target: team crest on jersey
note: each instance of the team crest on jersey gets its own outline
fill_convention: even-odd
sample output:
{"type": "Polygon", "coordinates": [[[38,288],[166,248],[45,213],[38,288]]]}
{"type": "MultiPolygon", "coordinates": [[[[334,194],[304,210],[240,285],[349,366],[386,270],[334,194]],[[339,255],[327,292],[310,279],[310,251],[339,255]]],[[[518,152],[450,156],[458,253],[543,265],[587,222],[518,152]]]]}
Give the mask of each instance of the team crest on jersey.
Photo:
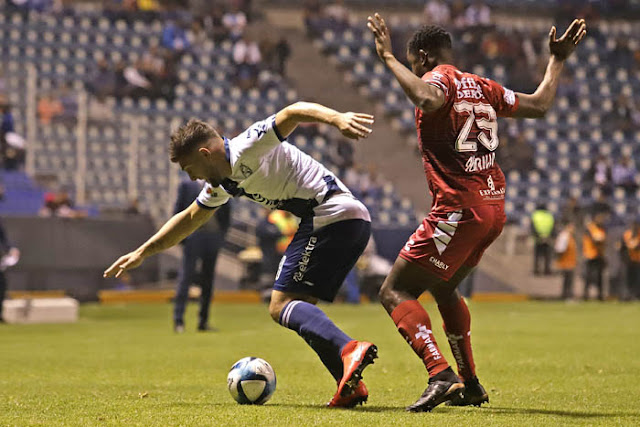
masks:
{"type": "Polygon", "coordinates": [[[240,165],[240,170],[245,179],[246,178],[247,178],[253,174],[253,173],[252,169],[247,166],[243,164],[240,165]]]}
{"type": "Polygon", "coordinates": [[[215,197],[219,196],[218,195],[214,190],[212,187],[208,187],[206,191],[208,195],[215,197]]]}

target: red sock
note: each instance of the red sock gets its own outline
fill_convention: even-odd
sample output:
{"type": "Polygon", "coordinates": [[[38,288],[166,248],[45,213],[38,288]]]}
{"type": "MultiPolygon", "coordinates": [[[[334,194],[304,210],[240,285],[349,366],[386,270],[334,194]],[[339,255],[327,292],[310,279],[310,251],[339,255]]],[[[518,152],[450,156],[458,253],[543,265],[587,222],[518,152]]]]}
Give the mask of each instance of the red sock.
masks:
{"type": "Polygon", "coordinates": [[[444,328],[453,354],[457,363],[459,376],[464,380],[470,379],[476,376],[471,344],[471,337],[470,328],[471,320],[468,308],[463,298],[460,298],[456,303],[449,305],[438,305],[438,307],[444,322],[444,328]]]}
{"type": "Polygon", "coordinates": [[[429,316],[420,303],[416,300],[407,300],[398,305],[391,314],[391,316],[401,334],[410,345],[414,351],[423,361],[431,378],[449,367],[449,366],[439,349],[431,330],[431,322],[429,316]]]}

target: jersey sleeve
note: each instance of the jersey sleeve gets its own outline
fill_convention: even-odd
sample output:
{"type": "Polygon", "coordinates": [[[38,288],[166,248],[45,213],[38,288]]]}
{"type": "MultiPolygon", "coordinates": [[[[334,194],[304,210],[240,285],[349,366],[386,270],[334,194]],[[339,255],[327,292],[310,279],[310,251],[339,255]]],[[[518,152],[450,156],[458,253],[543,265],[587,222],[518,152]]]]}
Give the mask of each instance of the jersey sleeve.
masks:
{"type": "Polygon", "coordinates": [[[498,116],[505,117],[511,116],[518,110],[519,100],[513,90],[504,87],[495,81],[488,79],[483,79],[485,86],[485,96],[496,112],[498,116]]]}
{"type": "Polygon", "coordinates": [[[449,75],[441,71],[435,69],[423,75],[422,80],[428,84],[436,87],[440,89],[444,92],[445,96],[445,105],[450,99],[450,97],[454,97],[456,88],[454,83],[449,75]]]}
{"type": "Polygon", "coordinates": [[[279,132],[275,123],[275,115],[273,115],[264,120],[256,122],[239,135],[230,141],[230,159],[232,166],[241,155],[247,155],[256,158],[258,158],[267,153],[277,146],[285,140],[279,132]]]}
{"type": "Polygon", "coordinates": [[[206,209],[214,209],[226,204],[231,197],[223,188],[219,187],[213,187],[210,183],[206,183],[197,198],[196,201],[199,206],[206,209]]]}

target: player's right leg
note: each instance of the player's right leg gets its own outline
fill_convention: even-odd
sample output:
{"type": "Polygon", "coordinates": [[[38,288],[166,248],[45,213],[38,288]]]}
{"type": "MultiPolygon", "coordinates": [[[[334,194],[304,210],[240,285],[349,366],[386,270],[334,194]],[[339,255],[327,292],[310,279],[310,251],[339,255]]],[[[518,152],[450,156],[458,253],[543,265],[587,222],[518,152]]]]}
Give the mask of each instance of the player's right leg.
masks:
{"type": "MultiPolygon", "coordinates": [[[[417,299],[425,290],[440,289],[447,284],[442,279],[419,266],[402,258],[398,257],[389,275],[382,286],[379,294],[381,302],[393,320],[401,334],[424,363],[429,375],[429,384],[422,396],[413,404],[406,409],[412,412],[419,412],[430,411],[438,405],[461,395],[464,387],[443,356],[433,335],[430,317],[417,299]]],[[[465,276],[461,273],[450,280],[450,286],[454,288],[465,276]]]]}
{"type": "Polygon", "coordinates": [[[364,250],[370,237],[370,222],[362,220],[354,219],[337,222],[314,230],[312,221],[303,221],[283,257],[271,297],[270,313],[273,319],[283,326],[296,331],[319,356],[338,384],[337,392],[329,404],[330,407],[352,407],[367,400],[369,394],[361,380],[362,372],[377,356],[377,347],[369,342],[354,340],[337,327],[315,304],[319,299],[331,302],[345,278],[364,250]]]}

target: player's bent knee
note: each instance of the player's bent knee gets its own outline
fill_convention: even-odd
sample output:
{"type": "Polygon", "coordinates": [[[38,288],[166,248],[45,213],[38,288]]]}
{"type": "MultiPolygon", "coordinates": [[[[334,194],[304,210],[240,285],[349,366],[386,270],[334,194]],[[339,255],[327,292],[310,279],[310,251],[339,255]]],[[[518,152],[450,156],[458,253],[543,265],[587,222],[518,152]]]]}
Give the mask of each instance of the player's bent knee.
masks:
{"type": "Polygon", "coordinates": [[[272,300],[270,303],[269,308],[269,312],[271,317],[274,321],[278,323],[279,322],[280,314],[286,303],[277,302],[272,300]]]}

